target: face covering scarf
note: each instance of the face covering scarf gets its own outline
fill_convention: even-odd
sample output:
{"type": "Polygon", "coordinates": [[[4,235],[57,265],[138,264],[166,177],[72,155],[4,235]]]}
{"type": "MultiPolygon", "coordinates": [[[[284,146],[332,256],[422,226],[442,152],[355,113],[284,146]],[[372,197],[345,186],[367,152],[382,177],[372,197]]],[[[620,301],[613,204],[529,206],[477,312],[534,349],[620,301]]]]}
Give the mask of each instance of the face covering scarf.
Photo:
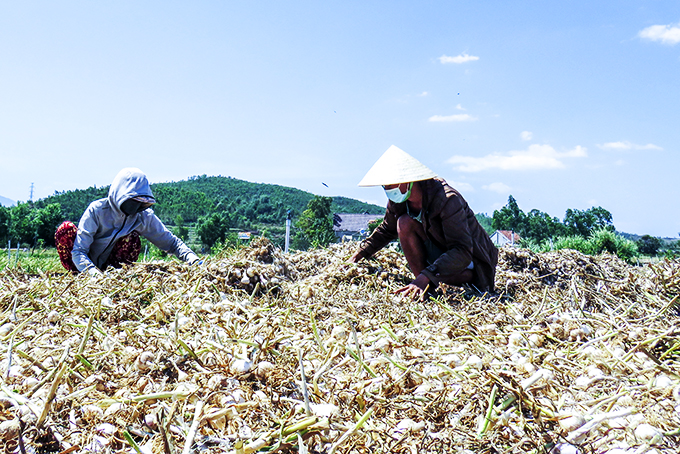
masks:
{"type": "Polygon", "coordinates": [[[413,184],[412,182],[409,184],[407,192],[403,194],[398,187],[391,189],[386,189],[383,187],[388,198],[390,200],[395,203],[401,203],[407,201],[410,196],[413,184]]]}
{"type": "Polygon", "coordinates": [[[127,215],[130,216],[136,213],[143,211],[148,208],[150,204],[137,201],[133,197],[123,202],[120,207],[121,211],[127,215]]]}

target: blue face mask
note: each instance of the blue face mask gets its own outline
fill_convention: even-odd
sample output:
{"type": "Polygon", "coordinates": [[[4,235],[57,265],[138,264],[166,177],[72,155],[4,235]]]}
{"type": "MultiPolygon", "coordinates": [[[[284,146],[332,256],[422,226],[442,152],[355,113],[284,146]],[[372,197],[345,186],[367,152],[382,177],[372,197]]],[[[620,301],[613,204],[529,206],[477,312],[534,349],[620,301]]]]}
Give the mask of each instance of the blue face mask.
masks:
{"type": "Polygon", "coordinates": [[[413,184],[414,183],[410,183],[407,191],[405,194],[400,191],[399,187],[391,189],[384,189],[388,199],[395,203],[401,203],[407,201],[410,196],[413,184]]]}

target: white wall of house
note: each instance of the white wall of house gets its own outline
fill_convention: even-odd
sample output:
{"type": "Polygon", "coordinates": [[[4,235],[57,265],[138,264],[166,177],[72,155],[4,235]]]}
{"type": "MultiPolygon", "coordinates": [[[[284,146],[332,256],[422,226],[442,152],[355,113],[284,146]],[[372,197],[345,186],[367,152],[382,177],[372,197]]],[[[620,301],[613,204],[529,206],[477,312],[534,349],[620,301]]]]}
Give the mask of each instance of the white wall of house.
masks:
{"type": "MultiPolygon", "coordinates": [[[[514,245],[514,242],[509,238],[504,235],[504,234],[497,230],[490,237],[490,238],[495,246],[500,247],[510,244],[510,245],[514,245]]],[[[515,235],[513,231],[510,235],[515,235]]]]}

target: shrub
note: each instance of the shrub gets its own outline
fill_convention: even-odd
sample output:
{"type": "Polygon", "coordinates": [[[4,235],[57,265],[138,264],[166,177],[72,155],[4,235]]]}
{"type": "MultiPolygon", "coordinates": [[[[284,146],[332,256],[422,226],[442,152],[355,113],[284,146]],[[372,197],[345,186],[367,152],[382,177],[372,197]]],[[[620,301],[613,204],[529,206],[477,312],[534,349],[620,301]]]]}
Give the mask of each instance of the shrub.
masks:
{"type": "Polygon", "coordinates": [[[655,256],[662,247],[664,243],[660,238],[649,235],[643,235],[636,243],[638,247],[639,253],[651,256],[655,256]]]}
{"type": "Polygon", "coordinates": [[[201,242],[209,248],[213,247],[218,242],[224,242],[229,228],[229,218],[221,213],[213,213],[210,215],[199,218],[196,230],[201,242]]]}
{"type": "Polygon", "coordinates": [[[671,243],[665,248],[663,250],[663,257],[671,259],[680,256],[680,240],[678,240],[671,243]]]}
{"type": "Polygon", "coordinates": [[[520,238],[518,245],[523,248],[528,249],[536,253],[546,252],[551,250],[551,245],[549,241],[541,242],[536,240],[532,238],[520,238]]]}
{"type": "Polygon", "coordinates": [[[583,253],[591,255],[595,253],[593,250],[592,245],[589,241],[581,236],[575,235],[570,236],[565,236],[556,238],[552,247],[556,250],[563,249],[573,249],[583,253]]]}
{"type": "Polygon", "coordinates": [[[296,223],[297,232],[294,238],[294,244],[297,248],[306,249],[309,247],[325,247],[336,240],[335,234],[333,228],[333,217],[331,211],[332,197],[315,196],[308,204],[307,208],[298,219],[296,223]]]}
{"type": "Polygon", "coordinates": [[[374,220],[373,221],[369,221],[368,226],[368,235],[371,235],[376,228],[383,222],[384,218],[384,216],[382,217],[378,217],[374,220]]]}
{"type": "Polygon", "coordinates": [[[606,251],[616,255],[620,258],[629,261],[638,255],[638,248],[635,242],[628,240],[612,231],[604,228],[602,228],[594,231],[588,241],[592,244],[592,248],[595,254],[600,254],[606,251]]]}
{"type": "Polygon", "coordinates": [[[635,242],[626,239],[607,228],[601,228],[594,231],[588,239],[577,235],[559,237],[555,239],[551,248],[548,242],[543,242],[539,246],[529,243],[528,247],[535,251],[541,250],[541,251],[565,249],[572,249],[588,255],[596,255],[606,252],[617,255],[620,258],[629,262],[639,254],[637,246],[635,242]]]}
{"type": "Polygon", "coordinates": [[[632,263],[634,258],[636,258],[639,254],[636,243],[632,241],[620,237],[622,241],[618,244],[616,255],[630,263],[632,263]]]}
{"type": "Polygon", "coordinates": [[[211,254],[216,256],[222,258],[226,257],[230,255],[235,251],[241,248],[248,246],[249,242],[241,242],[238,238],[237,232],[226,232],[224,240],[219,240],[211,247],[210,252],[211,254]]]}

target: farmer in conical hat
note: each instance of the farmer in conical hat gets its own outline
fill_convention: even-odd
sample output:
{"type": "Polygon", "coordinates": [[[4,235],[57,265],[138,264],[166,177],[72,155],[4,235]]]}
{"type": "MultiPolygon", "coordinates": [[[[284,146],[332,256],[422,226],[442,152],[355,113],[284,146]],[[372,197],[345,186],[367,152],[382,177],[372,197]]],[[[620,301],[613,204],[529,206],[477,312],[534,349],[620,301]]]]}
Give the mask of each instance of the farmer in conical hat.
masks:
{"type": "Polygon", "coordinates": [[[57,229],[55,240],[62,265],[69,271],[78,272],[86,271],[94,275],[99,274],[109,266],[119,268],[124,264],[130,264],[137,260],[141,250],[140,234],[161,249],[173,254],[185,262],[192,263],[199,261],[198,256],[180,239],[170,232],[150,208],[156,203],[146,176],[142,171],[136,168],[124,168],[117,175],[110,186],[108,197],[91,202],[83,215],[77,227],[71,221],[66,221],[57,229]]]}
{"type": "Polygon", "coordinates": [[[384,220],[362,244],[359,249],[348,261],[355,263],[363,258],[369,258],[393,240],[398,238],[415,279],[408,285],[396,291],[407,296],[423,298],[427,290],[435,288],[439,283],[454,285],[471,284],[482,292],[492,292],[494,288],[494,279],[498,256],[498,251],[461,194],[419,161],[395,146],[391,146],[378,160],[360,182],[358,186],[383,186],[389,200],[384,220]]]}

